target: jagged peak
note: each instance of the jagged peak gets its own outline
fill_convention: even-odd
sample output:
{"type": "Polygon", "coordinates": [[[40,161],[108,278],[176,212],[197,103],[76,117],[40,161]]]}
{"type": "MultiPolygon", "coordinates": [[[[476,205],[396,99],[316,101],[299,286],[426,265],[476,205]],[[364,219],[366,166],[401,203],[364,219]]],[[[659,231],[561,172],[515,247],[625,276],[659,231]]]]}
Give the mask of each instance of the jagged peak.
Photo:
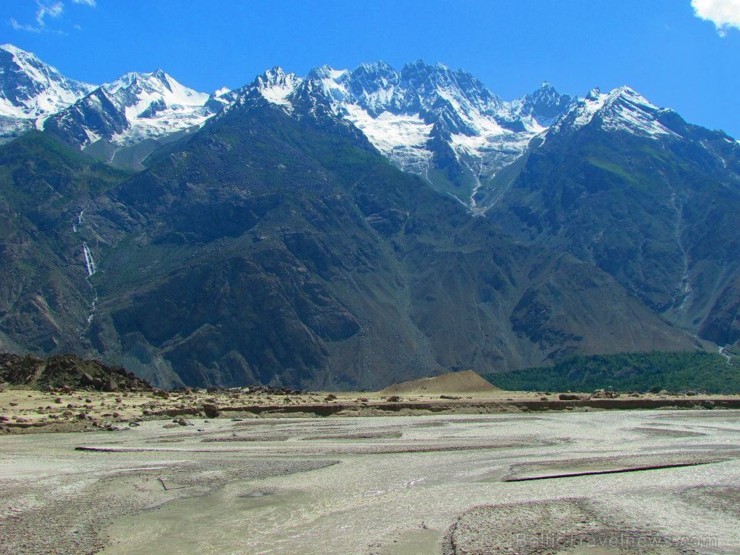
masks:
{"type": "Polygon", "coordinates": [[[585,100],[592,101],[598,100],[602,95],[601,90],[599,87],[595,87],[590,90],[588,94],[586,95],[585,100]]]}
{"type": "Polygon", "coordinates": [[[262,74],[267,75],[275,75],[279,76],[286,75],[286,73],[282,67],[280,66],[273,66],[271,69],[267,70],[262,74]]]}
{"type": "Polygon", "coordinates": [[[436,73],[438,74],[443,73],[449,73],[449,70],[444,70],[436,66],[430,65],[425,62],[420,58],[415,61],[404,65],[401,71],[402,77],[407,80],[411,80],[415,76],[420,76],[425,79],[436,73]]]}
{"type": "Polygon", "coordinates": [[[248,89],[255,90],[266,100],[271,103],[281,105],[287,107],[291,105],[288,98],[295,90],[302,80],[294,73],[286,73],[280,66],[274,66],[256,77],[252,84],[248,89]]]}
{"type": "Polygon", "coordinates": [[[355,81],[364,81],[368,79],[378,79],[381,81],[376,85],[385,85],[389,82],[396,83],[400,78],[400,74],[394,68],[384,61],[378,61],[370,63],[362,63],[350,72],[350,78],[355,81]]]}
{"type": "Polygon", "coordinates": [[[615,101],[620,99],[624,99],[630,102],[642,105],[650,108],[659,109],[642,95],[627,85],[624,85],[614,89],[608,93],[608,101],[615,101]]]}
{"type": "Polygon", "coordinates": [[[143,102],[148,106],[151,102],[161,96],[168,105],[185,106],[203,106],[210,95],[188,88],[177,81],[163,70],[158,69],[152,72],[128,72],[115,81],[102,85],[107,92],[118,97],[121,104],[126,106],[139,105],[143,102]]]}
{"type": "Polygon", "coordinates": [[[381,60],[373,62],[364,62],[359,65],[353,72],[360,70],[363,70],[371,73],[382,72],[396,72],[394,68],[389,64],[381,60]]]}
{"type": "Polygon", "coordinates": [[[294,73],[285,72],[281,66],[274,66],[274,67],[265,71],[256,77],[253,82],[258,88],[287,82],[297,82],[301,79],[294,73]]]}
{"type": "Polygon", "coordinates": [[[111,102],[113,99],[109,90],[102,86],[96,88],[87,95],[79,100],[78,102],[83,102],[87,99],[94,97],[101,97],[111,102]]]}
{"type": "Polygon", "coordinates": [[[19,65],[26,64],[30,64],[47,67],[56,72],[59,71],[44,62],[33,53],[22,49],[11,44],[7,43],[0,46],[0,50],[4,50],[14,58],[19,65]]]}
{"type": "Polygon", "coordinates": [[[626,85],[622,85],[613,89],[606,93],[602,92],[600,88],[596,87],[590,90],[584,99],[587,101],[601,101],[605,103],[610,103],[620,99],[624,99],[654,108],[658,108],[656,106],[649,102],[646,98],[631,87],[626,85]]]}
{"type": "Polygon", "coordinates": [[[305,80],[328,80],[338,81],[351,73],[345,69],[337,69],[325,64],[324,65],[316,67],[310,70],[305,80]]]}
{"type": "Polygon", "coordinates": [[[171,89],[172,82],[177,83],[171,76],[161,69],[158,69],[152,72],[127,72],[119,78],[111,83],[104,85],[110,92],[115,92],[123,88],[129,88],[137,84],[151,84],[154,82],[159,82],[171,89]]]}
{"type": "Polygon", "coordinates": [[[122,88],[127,88],[134,84],[139,79],[141,74],[137,72],[127,72],[120,77],[114,81],[108,84],[103,85],[104,88],[110,91],[114,92],[122,88]]]}
{"type": "Polygon", "coordinates": [[[431,72],[437,71],[438,72],[451,72],[451,69],[445,63],[439,62],[432,64],[427,63],[422,59],[420,58],[412,62],[406,63],[403,67],[404,70],[411,70],[415,69],[420,70],[431,72]]]}
{"type": "Polygon", "coordinates": [[[2,54],[5,80],[0,90],[0,116],[26,120],[45,117],[69,106],[81,97],[93,90],[95,86],[87,83],[79,82],[64,76],[57,69],[41,60],[33,54],[10,44],[3,44],[0,48],[2,54]]]}
{"type": "Polygon", "coordinates": [[[416,68],[423,69],[427,69],[433,67],[427,64],[423,59],[419,58],[411,62],[404,64],[403,69],[409,68],[411,69],[416,68]]]}
{"type": "Polygon", "coordinates": [[[556,98],[565,97],[570,98],[570,95],[564,95],[559,92],[554,85],[547,81],[543,81],[535,90],[524,97],[524,99],[531,98],[529,99],[549,98],[553,97],[556,98]]]}

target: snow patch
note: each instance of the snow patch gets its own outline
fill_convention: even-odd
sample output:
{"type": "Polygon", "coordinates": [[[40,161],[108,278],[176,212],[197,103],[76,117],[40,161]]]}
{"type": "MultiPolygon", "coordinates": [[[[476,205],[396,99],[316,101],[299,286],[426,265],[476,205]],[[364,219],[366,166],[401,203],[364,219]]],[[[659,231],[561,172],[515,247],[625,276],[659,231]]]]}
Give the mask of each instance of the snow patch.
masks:
{"type": "Polygon", "coordinates": [[[418,114],[393,114],[389,112],[384,112],[374,118],[363,108],[355,104],[343,105],[344,116],[362,131],[371,143],[394,163],[403,169],[410,171],[414,168],[420,168],[427,164],[432,154],[425,147],[434,125],[425,123],[418,114]]]}
{"type": "Polygon", "coordinates": [[[291,110],[292,106],[288,97],[293,93],[302,80],[294,74],[285,74],[281,68],[273,68],[256,79],[257,89],[264,98],[270,103],[282,106],[291,110]]]}

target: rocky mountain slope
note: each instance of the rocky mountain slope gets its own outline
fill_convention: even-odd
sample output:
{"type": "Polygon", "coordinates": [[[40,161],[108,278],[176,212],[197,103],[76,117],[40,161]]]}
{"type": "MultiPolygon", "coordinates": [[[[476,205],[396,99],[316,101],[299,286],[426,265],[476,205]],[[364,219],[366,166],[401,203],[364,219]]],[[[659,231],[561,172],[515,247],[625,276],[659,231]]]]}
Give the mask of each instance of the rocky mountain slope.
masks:
{"type": "MultiPolygon", "coordinates": [[[[37,280],[55,281],[36,271],[37,263],[22,264],[34,251],[29,247],[12,266],[27,268],[31,275],[0,318],[24,318],[39,322],[37,340],[21,332],[11,336],[36,350],[71,337],[88,353],[99,353],[162,385],[183,383],[225,385],[256,382],[316,387],[375,387],[445,369],[473,367],[490,370],[525,366],[569,353],[695,347],[693,339],[663,323],[607,274],[566,254],[516,245],[500,235],[486,219],[472,218],[459,202],[434,192],[427,184],[390,166],[355,127],[334,115],[328,103],[295,102],[292,115],[252,91],[183,144],[161,152],[148,169],[111,186],[99,176],[98,194],[87,195],[82,226],[75,223],[80,201],[59,211],[58,225],[44,233],[54,245],[68,245],[64,260],[54,265],[76,270],[77,280],[63,288],[80,308],[73,313],[59,294],[39,305],[37,280]]],[[[10,151],[50,140],[39,134],[5,146],[10,151]]],[[[10,238],[41,231],[30,220],[22,232],[11,219],[10,238]]],[[[31,182],[49,183],[48,165],[38,167],[31,182]]]]}
{"type": "Polygon", "coordinates": [[[186,88],[164,73],[135,74],[85,93],[45,119],[43,132],[32,131],[0,148],[0,348],[45,353],[72,351],[121,365],[159,386],[269,384],[305,388],[374,388],[443,371],[471,368],[489,373],[544,364],[575,354],[684,350],[738,343],[738,250],[739,146],[731,137],[690,125],[626,87],[577,99],[560,95],[549,84],[518,101],[503,102],[467,73],[417,62],[397,71],[380,62],[344,72],[321,67],[301,78],[274,68],[240,89],[206,96],[186,88]]]}
{"type": "Polygon", "coordinates": [[[498,201],[487,214],[493,223],[521,240],[559,250],[565,250],[613,275],[618,281],[654,311],[678,325],[695,331],[701,336],[722,345],[737,343],[740,338],[740,323],[737,316],[740,303],[740,144],[729,136],[685,123],[677,113],[656,107],[627,87],[606,94],[595,91],[559,120],[543,135],[544,144],[531,150],[514,173],[497,183],[498,201]]]}

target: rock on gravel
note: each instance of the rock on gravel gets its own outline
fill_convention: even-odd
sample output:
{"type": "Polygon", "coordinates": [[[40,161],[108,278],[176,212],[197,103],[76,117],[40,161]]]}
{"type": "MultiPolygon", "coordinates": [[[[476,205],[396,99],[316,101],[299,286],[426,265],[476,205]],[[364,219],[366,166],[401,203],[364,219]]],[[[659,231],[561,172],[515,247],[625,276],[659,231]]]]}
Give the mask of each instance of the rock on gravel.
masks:
{"type": "Polygon", "coordinates": [[[591,503],[582,499],[564,499],[553,501],[475,507],[461,514],[444,536],[443,555],[490,555],[503,554],[534,555],[561,553],[605,553],[617,555],[638,554],[655,554],[665,555],[697,553],[674,544],[671,540],[652,531],[623,527],[599,514],[591,503]]]}

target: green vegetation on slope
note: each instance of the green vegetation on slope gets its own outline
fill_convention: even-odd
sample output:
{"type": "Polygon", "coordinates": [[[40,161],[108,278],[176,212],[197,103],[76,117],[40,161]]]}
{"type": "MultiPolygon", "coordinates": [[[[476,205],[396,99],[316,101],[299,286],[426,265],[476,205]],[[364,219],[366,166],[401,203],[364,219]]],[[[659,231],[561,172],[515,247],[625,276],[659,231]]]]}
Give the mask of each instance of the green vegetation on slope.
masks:
{"type": "Polygon", "coordinates": [[[712,393],[740,393],[740,362],[736,356],[729,361],[723,356],[700,351],[690,352],[627,353],[611,355],[578,356],[564,360],[551,367],[530,368],[499,374],[489,374],[484,377],[497,386],[509,390],[540,391],[591,391],[601,388],[610,388],[616,391],[638,391],[643,392],[664,390],[675,392],[694,390],[712,393]]]}

